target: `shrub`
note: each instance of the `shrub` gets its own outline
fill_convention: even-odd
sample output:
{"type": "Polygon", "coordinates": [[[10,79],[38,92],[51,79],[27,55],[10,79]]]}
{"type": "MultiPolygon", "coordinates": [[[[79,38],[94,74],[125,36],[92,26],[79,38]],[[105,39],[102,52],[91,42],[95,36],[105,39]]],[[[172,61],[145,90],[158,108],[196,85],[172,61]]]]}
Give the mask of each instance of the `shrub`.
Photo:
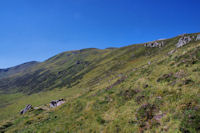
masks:
{"type": "Polygon", "coordinates": [[[183,133],[189,132],[187,133],[194,132],[199,132],[200,130],[200,109],[196,107],[192,107],[194,108],[184,110],[183,115],[183,117],[181,121],[180,128],[181,132],[185,132],[183,133]]]}
{"type": "Polygon", "coordinates": [[[102,117],[98,116],[97,119],[96,119],[99,124],[104,124],[106,122],[102,117]]]}

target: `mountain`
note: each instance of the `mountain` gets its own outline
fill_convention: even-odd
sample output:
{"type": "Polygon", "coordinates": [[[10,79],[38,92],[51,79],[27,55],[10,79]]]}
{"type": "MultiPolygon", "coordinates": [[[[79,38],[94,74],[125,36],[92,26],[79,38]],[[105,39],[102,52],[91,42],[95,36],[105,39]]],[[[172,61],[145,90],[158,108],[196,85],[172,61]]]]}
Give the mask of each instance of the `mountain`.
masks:
{"type": "Polygon", "coordinates": [[[142,44],[136,44],[120,48],[97,49],[93,48],[64,52],[53,57],[41,63],[36,62],[24,64],[17,67],[9,68],[9,71],[1,70],[0,75],[0,131],[3,132],[96,132],[191,132],[200,132],[200,88],[199,84],[200,66],[200,33],[184,34],[168,39],[162,39],[142,44]],[[34,107],[22,116],[18,113],[28,104],[34,107]],[[49,103],[62,102],[64,98],[65,102],[58,107],[50,108],[49,103]]]}
{"type": "Polygon", "coordinates": [[[38,64],[39,64],[39,62],[33,61],[32,62],[28,62],[17,66],[5,69],[0,69],[0,80],[1,78],[5,78],[11,76],[12,76],[18,73],[27,71],[28,69],[38,64]]]}

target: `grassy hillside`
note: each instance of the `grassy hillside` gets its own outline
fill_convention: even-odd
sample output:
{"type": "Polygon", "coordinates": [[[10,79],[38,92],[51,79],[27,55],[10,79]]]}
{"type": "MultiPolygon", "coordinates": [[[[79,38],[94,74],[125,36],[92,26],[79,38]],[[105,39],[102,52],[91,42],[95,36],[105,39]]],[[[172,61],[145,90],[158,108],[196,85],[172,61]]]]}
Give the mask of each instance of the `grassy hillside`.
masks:
{"type": "Polygon", "coordinates": [[[23,73],[30,69],[31,67],[35,67],[38,63],[39,65],[39,62],[33,61],[32,62],[28,62],[17,66],[5,69],[0,69],[0,78],[4,78],[15,75],[16,74],[22,72],[23,73]]]}
{"type": "Polygon", "coordinates": [[[95,49],[85,49],[77,51],[64,52],[30,68],[29,71],[16,73],[6,78],[0,79],[0,131],[5,132],[99,132],[169,132],[173,133],[178,132],[200,132],[200,81],[199,77],[200,73],[200,41],[196,40],[197,34],[188,34],[169,39],[156,41],[163,46],[153,47],[153,43],[143,44],[137,44],[115,49],[107,49],[103,50],[95,49]],[[61,106],[54,109],[48,108],[48,103],[53,100],[63,98],[67,101],[61,106]],[[176,45],[183,36],[189,36],[194,39],[178,49],[176,45]],[[23,115],[19,115],[19,111],[24,108],[26,104],[31,104],[37,108],[23,115]]]}

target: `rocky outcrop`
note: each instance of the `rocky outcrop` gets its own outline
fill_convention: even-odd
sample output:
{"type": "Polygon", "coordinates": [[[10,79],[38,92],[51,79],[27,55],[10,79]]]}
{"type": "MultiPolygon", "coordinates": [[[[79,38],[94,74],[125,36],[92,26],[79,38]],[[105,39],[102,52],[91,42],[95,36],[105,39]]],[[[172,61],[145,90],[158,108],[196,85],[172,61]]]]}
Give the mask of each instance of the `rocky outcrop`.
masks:
{"type": "Polygon", "coordinates": [[[24,109],[20,111],[20,113],[21,115],[26,113],[28,111],[33,109],[32,106],[33,105],[28,104],[24,109]]]}
{"type": "Polygon", "coordinates": [[[64,102],[65,104],[65,100],[64,99],[60,99],[58,100],[54,100],[50,102],[50,107],[53,108],[54,108],[63,104],[64,102]]]}
{"type": "Polygon", "coordinates": [[[154,42],[149,42],[144,44],[145,47],[153,47],[151,48],[156,47],[160,47],[164,46],[164,41],[152,41],[154,42]]]}
{"type": "Polygon", "coordinates": [[[176,45],[177,48],[181,47],[187,44],[192,41],[192,38],[189,36],[184,36],[182,37],[181,37],[176,45]]]}
{"type": "Polygon", "coordinates": [[[177,44],[176,45],[177,48],[181,47],[191,42],[192,41],[196,41],[200,40],[200,34],[196,35],[198,36],[194,35],[190,35],[182,34],[184,35],[179,35],[181,36],[177,44]],[[195,38],[196,38],[196,39],[195,40],[195,38]]]}
{"type": "MultiPolygon", "coordinates": [[[[200,35],[199,33],[196,37],[196,35],[183,34],[178,36],[180,36],[180,38],[177,44],[176,45],[177,48],[181,47],[191,42],[192,41],[196,41],[200,40],[200,35]]],[[[164,46],[165,44],[166,43],[162,40],[159,40],[150,42],[144,44],[145,47],[149,47],[153,48],[155,47],[159,47],[159,48],[164,46]]],[[[170,51],[172,52],[168,53],[170,55],[174,53],[176,51],[170,51]]]]}
{"type": "Polygon", "coordinates": [[[29,104],[27,105],[26,106],[23,110],[20,111],[21,116],[22,115],[29,111],[38,110],[49,110],[50,108],[54,108],[59,106],[63,104],[64,102],[65,104],[65,100],[64,99],[60,99],[58,100],[54,100],[50,102],[50,107],[46,105],[41,106],[37,107],[32,108],[34,107],[33,106],[29,104]]]}
{"type": "Polygon", "coordinates": [[[196,41],[200,40],[200,34],[198,34],[196,40],[196,41]]]}

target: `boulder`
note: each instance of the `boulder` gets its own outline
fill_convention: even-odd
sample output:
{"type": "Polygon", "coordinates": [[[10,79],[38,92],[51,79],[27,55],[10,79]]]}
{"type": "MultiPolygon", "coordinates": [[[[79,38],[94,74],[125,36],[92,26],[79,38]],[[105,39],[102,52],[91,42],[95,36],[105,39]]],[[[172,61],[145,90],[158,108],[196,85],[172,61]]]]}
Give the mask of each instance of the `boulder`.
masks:
{"type": "Polygon", "coordinates": [[[189,36],[182,36],[179,40],[177,44],[176,45],[177,48],[181,47],[187,44],[192,41],[192,38],[189,36]]]}
{"type": "Polygon", "coordinates": [[[145,43],[144,46],[147,47],[153,47],[151,48],[156,47],[160,47],[164,46],[164,41],[152,41],[154,42],[145,43]]]}
{"type": "Polygon", "coordinates": [[[176,52],[176,49],[171,50],[169,53],[168,51],[168,55],[171,55],[176,52]]]}
{"type": "Polygon", "coordinates": [[[33,106],[29,104],[27,105],[26,106],[22,111],[21,109],[20,113],[21,115],[26,113],[28,111],[34,108],[31,107],[33,106]]]}
{"type": "Polygon", "coordinates": [[[54,100],[50,102],[50,107],[53,108],[54,108],[63,104],[64,102],[65,104],[65,100],[64,99],[60,99],[58,100],[54,100]]]}
{"type": "Polygon", "coordinates": [[[200,34],[198,34],[196,40],[196,41],[200,40],[200,34]]]}

